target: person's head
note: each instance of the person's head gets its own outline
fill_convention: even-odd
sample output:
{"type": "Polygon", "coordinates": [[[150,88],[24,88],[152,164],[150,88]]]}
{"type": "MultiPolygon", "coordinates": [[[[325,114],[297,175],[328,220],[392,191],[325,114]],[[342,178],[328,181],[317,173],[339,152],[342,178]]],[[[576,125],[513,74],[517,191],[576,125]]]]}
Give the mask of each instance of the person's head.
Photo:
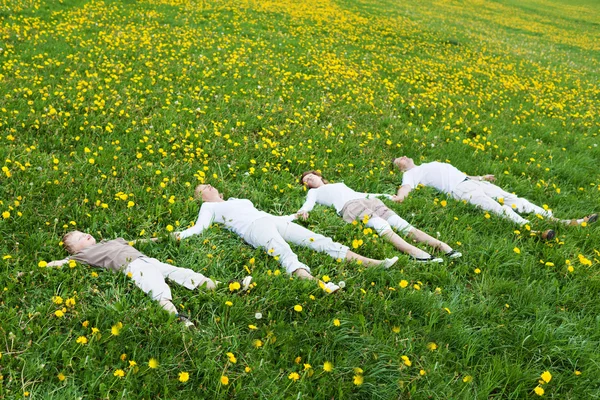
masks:
{"type": "Polygon", "coordinates": [[[84,233],[80,231],[71,231],[63,236],[62,240],[64,247],[70,254],[74,254],[79,252],[83,250],[96,244],[96,241],[94,237],[88,234],[84,233]]]}
{"type": "Polygon", "coordinates": [[[401,156],[403,157],[394,158],[392,161],[395,166],[396,166],[403,172],[407,171],[415,167],[414,161],[413,159],[406,156],[401,156]]]}
{"type": "Polygon", "coordinates": [[[194,199],[200,199],[204,202],[212,202],[222,200],[222,196],[217,189],[213,187],[209,184],[200,184],[195,188],[194,199]]]}
{"type": "Polygon", "coordinates": [[[303,173],[299,180],[300,184],[304,185],[310,189],[313,188],[318,188],[324,185],[330,183],[324,179],[320,173],[314,170],[310,170],[303,173]]]}

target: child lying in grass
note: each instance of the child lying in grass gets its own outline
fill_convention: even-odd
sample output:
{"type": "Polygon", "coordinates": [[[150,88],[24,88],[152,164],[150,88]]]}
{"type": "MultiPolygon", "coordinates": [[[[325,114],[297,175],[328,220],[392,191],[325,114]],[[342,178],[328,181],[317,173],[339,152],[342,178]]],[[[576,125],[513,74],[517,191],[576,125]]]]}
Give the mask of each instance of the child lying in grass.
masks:
{"type": "MultiPolygon", "coordinates": [[[[123,238],[97,243],[94,237],[79,231],[71,231],[64,235],[63,239],[64,247],[71,255],[64,259],[50,262],[48,266],[59,266],[73,260],[93,266],[124,273],[131,277],[136,285],[160,304],[166,311],[176,314],[182,323],[187,327],[192,327],[193,323],[183,316],[179,315],[172,301],[171,291],[164,278],[167,278],[191,290],[204,286],[209,290],[214,290],[217,283],[203,275],[192,270],[163,263],[156,259],[148,257],[130,245],[123,238]]],[[[147,240],[138,240],[138,242],[147,240]]]]}
{"type": "Polygon", "coordinates": [[[270,256],[276,257],[290,275],[303,279],[315,280],[326,293],[336,292],[342,287],[331,282],[325,283],[315,278],[310,272],[310,268],[300,261],[287,242],[321,252],[325,253],[334,258],[351,261],[359,261],[366,266],[381,266],[387,269],[397,261],[398,257],[382,260],[374,260],[350,251],[348,247],[335,242],[329,238],[311,231],[292,222],[290,217],[275,216],[256,209],[250,200],[231,198],[225,202],[217,189],[208,184],[198,185],[195,191],[195,197],[203,201],[195,226],[181,232],[175,232],[174,236],[179,239],[184,239],[193,235],[199,235],[213,223],[221,224],[241,237],[249,244],[255,248],[264,248],[270,256]]]}

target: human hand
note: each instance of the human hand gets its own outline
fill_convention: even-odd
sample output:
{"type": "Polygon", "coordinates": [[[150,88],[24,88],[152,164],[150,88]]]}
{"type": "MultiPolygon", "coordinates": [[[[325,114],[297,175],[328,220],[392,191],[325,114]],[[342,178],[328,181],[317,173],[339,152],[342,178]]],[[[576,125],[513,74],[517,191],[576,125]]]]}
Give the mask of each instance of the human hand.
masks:
{"type": "Polygon", "coordinates": [[[307,220],[309,216],[309,213],[307,212],[298,212],[296,215],[297,217],[302,219],[303,220],[307,220]]]}
{"type": "Polygon", "coordinates": [[[47,263],[47,267],[56,267],[61,266],[68,262],[68,260],[64,259],[62,260],[58,260],[47,263]]]}
{"type": "Polygon", "coordinates": [[[495,175],[489,174],[487,175],[482,176],[482,180],[490,182],[492,182],[496,181],[495,175]]]}
{"type": "Polygon", "coordinates": [[[404,197],[396,196],[398,195],[393,195],[391,198],[391,200],[398,203],[402,203],[404,201],[404,197]]]}

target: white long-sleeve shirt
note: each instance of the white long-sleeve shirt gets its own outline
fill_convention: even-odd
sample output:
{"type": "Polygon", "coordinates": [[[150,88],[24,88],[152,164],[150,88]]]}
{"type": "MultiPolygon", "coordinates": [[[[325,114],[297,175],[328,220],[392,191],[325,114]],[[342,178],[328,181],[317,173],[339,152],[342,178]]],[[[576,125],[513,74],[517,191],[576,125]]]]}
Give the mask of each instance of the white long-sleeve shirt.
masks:
{"type": "Polygon", "coordinates": [[[306,200],[298,212],[299,213],[311,211],[317,203],[322,205],[334,207],[339,215],[344,206],[347,202],[352,200],[377,197],[382,196],[389,198],[393,196],[386,194],[379,194],[363,193],[357,192],[351,189],[343,183],[336,183],[334,184],[326,184],[318,188],[313,188],[308,191],[306,200]]]}
{"type": "Polygon", "coordinates": [[[244,238],[253,222],[264,217],[283,218],[287,220],[291,220],[290,216],[278,217],[256,209],[250,200],[231,198],[223,202],[207,202],[203,203],[200,209],[197,221],[194,226],[179,233],[179,238],[183,239],[196,234],[200,234],[213,223],[218,223],[222,224],[229,230],[244,238]]]}

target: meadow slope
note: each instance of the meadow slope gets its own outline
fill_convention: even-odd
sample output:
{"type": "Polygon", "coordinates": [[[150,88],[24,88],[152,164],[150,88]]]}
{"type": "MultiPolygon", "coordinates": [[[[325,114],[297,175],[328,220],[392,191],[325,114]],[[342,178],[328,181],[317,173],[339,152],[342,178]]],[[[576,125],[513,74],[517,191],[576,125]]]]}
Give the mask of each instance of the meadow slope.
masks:
{"type": "MultiPolygon", "coordinates": [[[[104,0],[0,0],[0,399],[200,398],[421,399],[527,398],[600,399],[600,224],[578,227],[557,226],[539,216],[530,216],[531,226],[519,227],[424,187],[402,204],[387,203],[409,222],[451,244],[465,255],[460,260],[437,265],[419,265],[402,256],[391,270],[369,269],[296,248],[316,276],[347,282],[344,291],[328,296],[309,282],[289,279],[276,261],[218,226],[178,244],[168,234],[194,223],[200,204],[191,197],[197,183],[211,183],[227,196],[251,199],[258,208],[279,215],[294,213],[304,201],[305,189],[296,181],[303,170],[319,169],[331,180],[365,192],[394,193],[402,175],[390,165],[390,158],[406,154],[418,162],[447,161],[472,175],[495,174],[500,185],[552,210],[560,218],[580,217],[600,209],[599,134],[600,88],[600,4],[584,0],[440,0],[406,1],[104,0]],[[162,237],[162,242],[140,246],[145,253],[226,282],[252,273],[257,286],[243,294],[224,285],[213,294],[172,286],[175,302],[199,327],[188,332],[124,276],[78,264],[49,269],[45,263],[66,256],[60,237],[74,228],[105,239],[162,237]],[[547,243],[530,234],[529,229],[557,229],[558,238],[547,243]]],[[[392,257],[396,251],[359,223],[346,226],[333,209],[319,208],[302,224],[374,258],[392,257]]]]}

